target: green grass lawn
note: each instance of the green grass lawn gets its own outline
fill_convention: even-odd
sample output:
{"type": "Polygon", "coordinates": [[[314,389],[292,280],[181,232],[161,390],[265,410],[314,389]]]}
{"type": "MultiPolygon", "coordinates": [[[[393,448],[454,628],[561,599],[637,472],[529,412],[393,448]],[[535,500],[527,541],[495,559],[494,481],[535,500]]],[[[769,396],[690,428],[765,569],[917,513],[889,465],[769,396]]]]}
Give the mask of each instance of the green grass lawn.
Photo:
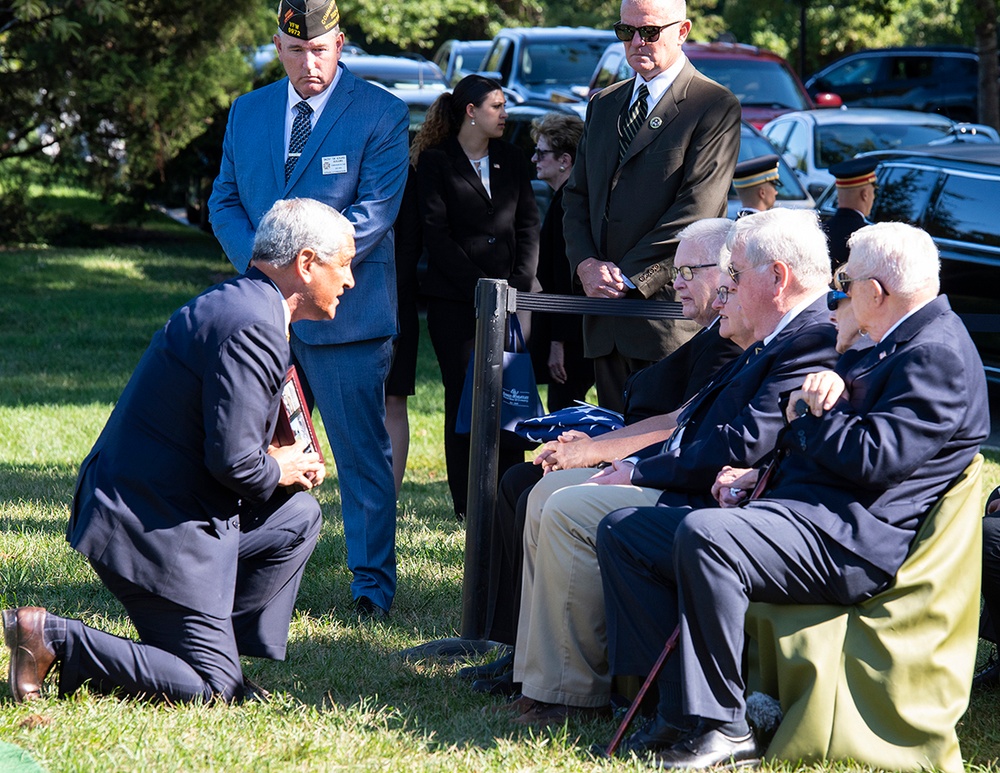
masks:
{"type": "MultiPolygon", "coordinates": [[[[425,335],[419,363],[417,393],[410,401],[411,458],[400,499],[398,540],[399,592],[389,620],[361,625],[353,617],[336,485],[331,480],[317,492],[327,520],[302,585],[286,662],[246,661],[246,674],[276,694],[268,704],[168,706],[98,697],[82,691],[65,701],[50,697],[27,705],[14,705],[5,684],[0,689],[0,740],[23,746],[49,771],[274,771],[307,770],[469,771],[645,769],[640,763],[594,763],[585,751],[592,742],[606,742],[615,728],[611,720],[576,723],[555,731],[516,730],[487,709],[500,701],[475,695],[454,676],[459,665],[442,661],[407,663],[395,653],[423,642],[456,635],[460,622],[464,529],[454,521],[445,478],[441,433],[443,395],[433,355],[425,335]]],[[[232,272],[213,239],[163,219],[138,232],[108,231],[101,246],[87,249],[24,249],[0,254],[0,605],[40,605],[124,636],[134,635],[118,603],[101,585],[82,557],[70,549],[63,538],[77,467],[95,439],[149,339],[176,306],[232,272]]],[[[1000,705],[994,696],[976,696],[960,730],[965,755],[976,769],[1000,770],[1000,705]]],[[[1000,482],[998,455],[991,452],[987,478],[990,488],[1000,482]]],[[[0,668],[6,673],[7,653],[4,648],[0,668]]]]}

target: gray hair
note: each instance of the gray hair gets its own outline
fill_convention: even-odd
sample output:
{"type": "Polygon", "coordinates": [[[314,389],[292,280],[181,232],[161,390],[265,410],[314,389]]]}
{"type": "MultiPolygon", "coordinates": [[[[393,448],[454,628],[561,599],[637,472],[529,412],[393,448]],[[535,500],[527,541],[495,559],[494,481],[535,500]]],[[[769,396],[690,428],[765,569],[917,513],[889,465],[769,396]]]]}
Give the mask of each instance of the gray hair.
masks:
{"type": "Polygon", "coordinates": [[[738,246],[744,249],[747,261],[753,268],[779,261],[787,265],[795,281],[805,290],[820,289],[828,285],[831,279],[830,261],[826,236],[820,226],[817,213],[812,210],[777,208],[742,218],[732,226],[727,241],[727,250],[720,261],[724,269],[728,267],[731,252],[738,246]]]}
{"type": "Polygon", "coordinates": [[[341,213],[326,204],[313,199],[302,198],[277,201],[260,221],[255,234],[251,260],[268,264],[276,268],[282,268],[290,264],[303,249],[309,248],[316,252],[320,263],[330,263],[348,249],[353,256],[354,227],[341,213]]]}
{"type": "Polygon", "coordinates": [[[727,237],[733,225],[733,221],[723,218],[708,218],[691,223],[678,233],[679,240],[692,244],[703,257],[706,262],[714,262],[718,265],[722,254],[726,249],[727,237]]]}
{"type": "Polygon", "coordinates": [[[890,291],[905,297],[922,296],[929,293],[938,294],[940,286],[939,278],[940,266],[939,252],[931,237],[924,230],[907,224],[895,222],[886,222],[864,227],[855,232],[848,241],[852,274],[857,274],[856,278],[874,277],[890,291]]]}

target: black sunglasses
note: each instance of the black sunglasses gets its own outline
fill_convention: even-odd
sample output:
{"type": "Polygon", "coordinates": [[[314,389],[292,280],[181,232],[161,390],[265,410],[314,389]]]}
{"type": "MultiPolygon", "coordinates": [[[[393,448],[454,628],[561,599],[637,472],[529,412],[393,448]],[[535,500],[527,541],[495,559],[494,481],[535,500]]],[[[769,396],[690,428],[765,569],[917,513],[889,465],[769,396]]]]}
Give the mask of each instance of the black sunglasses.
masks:
{"type": "Polygon", "coordinates": [[[826,299],[828,310],[835,313],[838,310],[840,301],[841,301],[849,297],[845,292],[838,290],[830,290],[827,294],[826,299]]]}
{"type": "Polygon", "coordinates": [[[845,293],[849,294],[851,285],[855,282],[870,280],[877,283],[886,297],[890,295],[884,283],[880,280],[873,276],[853,278],[849,277],[846,272],[839,272],[837,275],[837,282],[845,293]]]}
{"type": "Polygon", "coordinates": [[[628,42],[632,40],[637,30],[641,40],[645,43],[651,43],[656,42],[659,38],[661,31],[675,25],[682,23],[683,19],[661,26],[651,25],[641,26],[637,27],[620,22],[613,25],[613,29],[618,39],[624,42],[628,42]]]}

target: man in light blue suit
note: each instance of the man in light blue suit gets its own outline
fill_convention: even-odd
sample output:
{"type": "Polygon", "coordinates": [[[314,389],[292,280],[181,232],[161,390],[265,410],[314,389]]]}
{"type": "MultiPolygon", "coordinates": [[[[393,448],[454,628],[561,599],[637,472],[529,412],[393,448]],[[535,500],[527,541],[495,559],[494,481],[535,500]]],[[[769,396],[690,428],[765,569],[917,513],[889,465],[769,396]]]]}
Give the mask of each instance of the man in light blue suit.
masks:
{"type": "Polygon", "coordinates": [[[360,615],[381,617],[390,607],[395,591],[395,495],[389,438],[384,425],[384,382],[390,365],[392,339],[397,331],[393,228],[407,173],[407,108],[401,100],[351,74],[339,61],[344,41],[334,0],[281,0],[274,44],[288,77],[236,99],[231,109],[224,142],[222,165],[209,203],[212,226],[230,261],[241,271],[247,269],[256,223],[278,198],[314,197],[342,212],[355,227],[356,255],[352,266],[357,288],[339,307],[335,321],[301,321],[292,326],[291,346],[323,419],[338,470],[349,567],[353,573],[352,592],[360,615]]]}

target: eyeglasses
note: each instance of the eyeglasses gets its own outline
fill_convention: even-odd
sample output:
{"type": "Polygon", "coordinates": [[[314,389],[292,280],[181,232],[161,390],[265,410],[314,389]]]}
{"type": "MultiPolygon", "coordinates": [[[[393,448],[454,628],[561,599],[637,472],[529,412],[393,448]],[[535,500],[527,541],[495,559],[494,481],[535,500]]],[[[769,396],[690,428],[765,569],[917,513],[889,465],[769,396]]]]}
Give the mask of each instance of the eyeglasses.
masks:
{"type": "Polygon", "coordinates": [[[546,155],[555,154],[555,151],[550,149],[548,150],[544,150],[535,146],[534,151],[534,155],[541,159],[543,159],[546,155]]]}
{"type": "Polygon", "coordinates": [[[650,25],[637,27],[620,22],[613,25],[613,29],[618,39],[624,42],[628,42],[633,40],[635,33],[638,32],[641,40],[645,43],[653,43],[659,40],[661,31],[675,25],[683,23],[683,19],[662,26],[650,25]]]}
{"type": "Polygon", "coordinates": [[[674,266],[674,280],[678,275],[686,281],[692,281],[694,277],[694,271],[698,269],[714,267],[718,265],[714,263],[710,264],[703,264],[691,266],[674,266]]]}
{"type": "Polygon", "coordinates": [[[827,294],[826,299],[828,310],[835,313],[839,307],[840,301],[850,298],[845,292],[838,290],[830,290],[827,294]]]}
{"type": "Polygon", "coordinates": [[[717,297],[720,304],[725,305],[728,301],[729,297],[736,294],[737,290],[736,288],[730,288],[726,286],[717,288],[717,297]]]}
{"type": "Polygon", "coordinates": [[[877,283],[881,289],[884,295],[889,296],[890,294],[884,283],[880,280],[873,276],[854,278],[849,277],[846,272],[839,272],[837,275],[837,282],[841,287],[844,293],[849,294],[851,285],[856,282],[871,280],[877,283]]]}

